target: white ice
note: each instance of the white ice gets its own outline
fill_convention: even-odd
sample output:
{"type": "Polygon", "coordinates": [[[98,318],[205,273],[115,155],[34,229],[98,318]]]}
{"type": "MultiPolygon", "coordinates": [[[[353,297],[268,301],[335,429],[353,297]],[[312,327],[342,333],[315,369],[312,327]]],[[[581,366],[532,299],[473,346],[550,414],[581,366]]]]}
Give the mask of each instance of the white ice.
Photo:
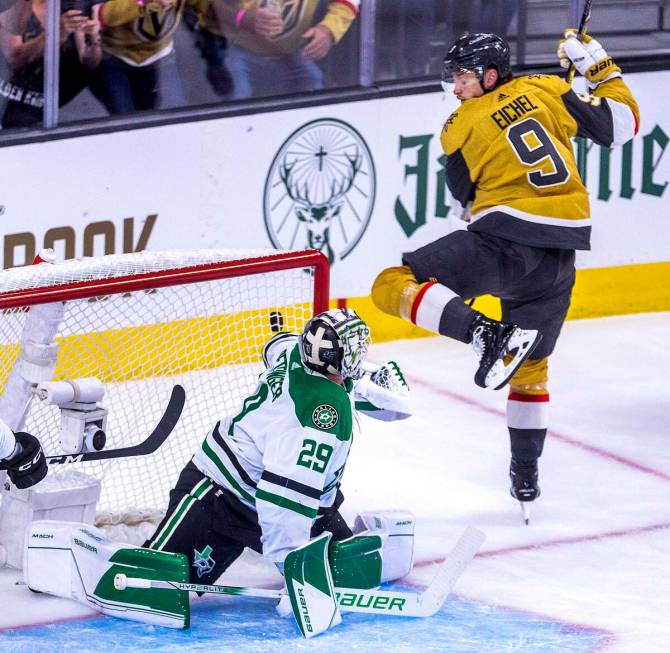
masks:
{"type": "MultiPolygon", "coordinates": [[[[670,645],[670,386],[669,313],[568,322],[550,363],[551,425],[540,467],[541,498],[533,504],[530,526],[524,526],[518,504],[508,494],[509,447],[504,415],[506,394],[477,389],[472,380],[475,366],[474,355],[467,346],[441,338],[394,342],[372,347],[373,360],[396,359],[408,374],[416,404],[414,418],[390,425],[365,418],[364,435],[355,442],[344,479],[345,516],[352,517],[356,511],[381,507],[411,509],[417,516],[417,565],[408,580],[421,584],[430,579],[430,562],[438,559],[468,523],[482,529],[488,537],[480,553],[459,581],[456,595],[484,606],[503,606],[602,634],[595,650],[610,653],[666,653],[670,645]]],[[[19,571],[0,570],[0,627],[52,622],[91,612],[66,600],[34,595],[18,584],[19,571]]],[[[273,570],[254,557],[248,556],[223,579],[246,584],[277,581],[273,570]]],[[[72,650],[94,650],[95,642],[82,642],[72,650]]],[[[394,651],[394,642],[387,642],[384,650],[394,651]]],[[[69,628],[66,620],[53,628],[69,628]]]]}

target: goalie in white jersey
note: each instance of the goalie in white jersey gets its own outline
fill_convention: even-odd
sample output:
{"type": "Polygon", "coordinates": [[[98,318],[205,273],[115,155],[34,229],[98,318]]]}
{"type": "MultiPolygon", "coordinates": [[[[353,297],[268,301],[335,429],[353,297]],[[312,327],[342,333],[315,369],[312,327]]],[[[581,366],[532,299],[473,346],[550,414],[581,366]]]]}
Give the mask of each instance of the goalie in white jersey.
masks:
{"type": "Polygon", "coordinates": [[[218,422],[181,474],[171,494],[168,513],[145,546],[160,550],[182,553],[189,557],[191,581],[212,584],[247,546],[264,555],[282,570],[286,555],[326,530],[334,534],[329,558],[336,586],[368,587],[405,575],[412,567],[414,518],[410,513],[394,512],[365,513],[357,519],[354,530],[365,535],[356,537],[337,510],[344,499],[339,488],[352,442],[359,430],[358,410],[384,420],[401,419],[410,415],[407,384],[397,364],[390,362],[378,367],[364,363],[370,341],[368,327],[353,310],[334,309],[312,317],[301,334],[278,333],[262,349],[266,370],[260,377],[255,393],[245,399],[238,413],[218,422]]]}

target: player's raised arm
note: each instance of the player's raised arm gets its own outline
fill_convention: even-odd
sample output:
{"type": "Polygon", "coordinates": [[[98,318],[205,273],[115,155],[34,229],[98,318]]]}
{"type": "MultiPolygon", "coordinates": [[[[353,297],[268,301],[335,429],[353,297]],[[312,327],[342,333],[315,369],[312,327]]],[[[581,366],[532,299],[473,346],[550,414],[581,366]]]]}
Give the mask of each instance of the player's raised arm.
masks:
{"type": "Polygon", "coordinates": [[[623,80],[621,70],[597,40],[585,34],[583,42],[577,39],[575,30],[569,29],[564,34],[565,38],[560,41],[557,53],[563,67],[568,68],[571,62],[585,78],[592,94],[578,94],[570,89],[562,97],[565,106],[577,125],[577,135],[589,138],[597,143],[608,147],[622,145],[635,135],[639,127],[639,111],[638,106],[630,90],[623,80]]]}

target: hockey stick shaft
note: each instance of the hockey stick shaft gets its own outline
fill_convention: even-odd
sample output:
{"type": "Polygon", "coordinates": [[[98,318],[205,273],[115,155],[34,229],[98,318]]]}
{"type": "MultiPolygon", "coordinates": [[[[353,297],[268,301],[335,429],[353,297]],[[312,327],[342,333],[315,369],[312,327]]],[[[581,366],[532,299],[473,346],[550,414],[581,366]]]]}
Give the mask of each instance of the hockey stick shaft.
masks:
{"type": "MultiPolygon", "coordinates": [[[[423,592],[417,592],[336,587],[336,597],[341,611],[412,617],[429,617],[439,611],[455,583],[484,541],[484,534],[479,530],[468,527],[445,559],[439,566],[437,574],[423,592]]],[[[268,598],[280,600],[286,591],[218,585],[193,584],[128,577],[124,574],[116,574],[114,582],[116,589],[121,590],[128,588],[152,588],[173,589],[205,593],[268,598]]]]}
{"type": "MultiPolygon", "coordinates": [[[[592,2],[594,0],[585,0],[584,8],[583,11],[578,28],[577,38],[582,41],[587,31],[589,22],[591,18],[592,2]]],[[[571,63],[568,72],[567,79],[567,83],[571,84],[576,73],[576,69],[574,63],[571,63]]]]}
{"type": "Polygon", "coordinates": [[[119,590],[130,588],[153,589],[173,589],[192,592],[268,598],[279,600],[285,592],[282,590],[278,590],[219,585],[213,585],[194,583],[188,583],[129,577],[121,573],[115,575],[114,582],[115,588],[119,590]]]}
{"type": "Polygon", "coordinates": [[[146,455],[153,453],[160,447],[174,429],[182,413],[185,402],[185,391],[181,385],[174,385],[169,401],[164,413],[156,427],[146,439],[137,445],[115,449],[87,452],[76,454],[67,454],[56,456],[46,456],[49,465],[65,464],[146,455]]]}
{"type": "MultiPolygon", "coordinates": [[[[351,588],[336,588],[336,593],[340,608],[344,611],[397,614],[408,616],[422,616],[418,613],[420,606],[420,593],[388,591],[380,590],[363,590],[351,588]]],[[[114,580],[115,588],[119,590],[130,588],[153,589],[172,589],[184,591],[212,594],[242,596],[273,599],[278,600],[287,594],[284,590],[276,590],[219,585],[213,585],[156,580],[128,577],[124,574],[118,573],[114,580]]]]}

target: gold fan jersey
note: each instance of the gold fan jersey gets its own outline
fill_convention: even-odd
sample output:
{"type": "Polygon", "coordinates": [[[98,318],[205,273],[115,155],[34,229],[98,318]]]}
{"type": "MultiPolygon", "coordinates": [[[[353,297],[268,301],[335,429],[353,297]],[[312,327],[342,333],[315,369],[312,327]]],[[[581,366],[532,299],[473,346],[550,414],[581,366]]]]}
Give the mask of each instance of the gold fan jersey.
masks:
{"type": "Polygon", "coordinates": [[[165,7],[151,1],[139,3],[135,0],[109,0],[100,6],[99,17],[102,28],[102,45],[104,50],[133,66],[149,65],[170,53],[173,48],[173,35],[179,25],[185,5],[191,6],[198,12],[205,12],[209,0],[177,0],[165,7]]]}
{"type": "MultiPolygon", "coordinates": [[[[244,30],[237,29],[233,26],[224,25],[223,34],[234,45],[258,54],[272,56],[282,56],[299,50],[304,44],[302,36],[313,24],[315,14],[319,6],[319,0],[279,0],[284,27],[281,33],[270,39],[260,37],[244,30]]],[[[331,32],[336,43],[342,38],[357,15],[360,0],[330,0],[327,6],[326,14],[318,24],[327,27],[331,32]]],[[[265,6],[267,0],[225,0],[226,4],[230,5],[239,10],[265,6]]]]}
{"type": "Polygon", "coordinates": [[[590,214],[588,196],[577,169],[571,137],[584,136],[603,146],[622,145],[637,133],[639,121],[638,106],[626,85],[620,77],[600,84],[591,95],[576,94],[566,82],[556,76],[532,75],[512,79],[480,97],[465,101],[446,121],[441,134],[441,144],[447,156],[446,175],[450,192],[463,207],[472,202],[469,230],[487,233],[529,246],[569,249],[590,249],[590,214]]]}

